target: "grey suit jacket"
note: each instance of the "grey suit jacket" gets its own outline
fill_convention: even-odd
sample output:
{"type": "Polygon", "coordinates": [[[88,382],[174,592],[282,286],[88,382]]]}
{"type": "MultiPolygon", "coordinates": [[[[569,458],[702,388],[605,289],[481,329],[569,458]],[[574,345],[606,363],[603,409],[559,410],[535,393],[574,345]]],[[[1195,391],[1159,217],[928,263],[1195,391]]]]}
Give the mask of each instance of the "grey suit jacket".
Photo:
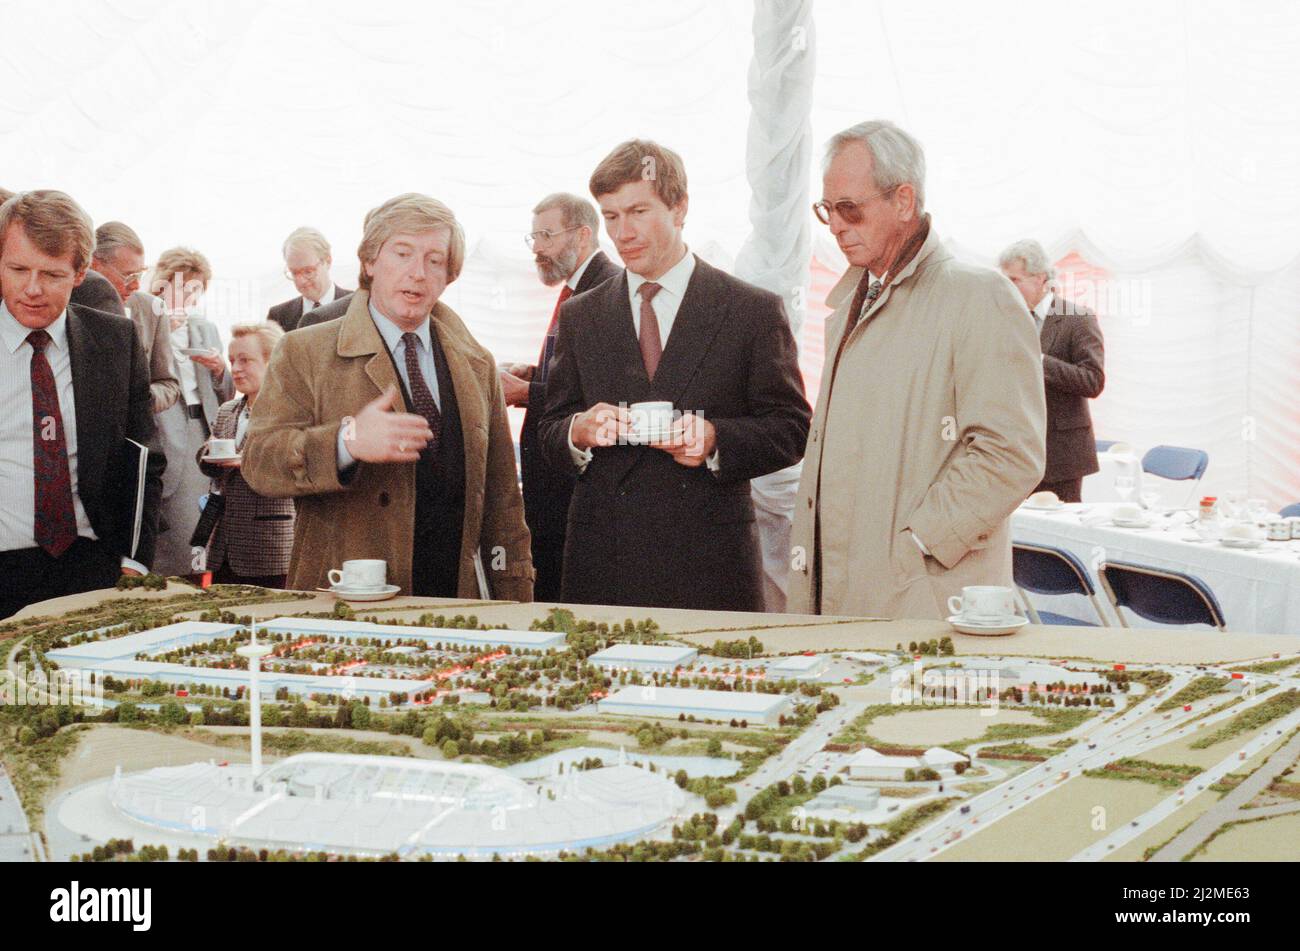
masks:
{"type": "MultiPolygon", "coordinates": [[[[287,332],[309,324],[302,325],[304,298],[301,296],[274,306],[268,310],[267,321],[278,323],[287,332]]],[[[334,303],[341,299],[351,295],[352,291],[334,285],[334,303]]],[[[341,316],[346,309],[346,304],[343,311],[339,311],[337,316],[341,316]]],[[[316,323],[322,321],[312,321],[316,323]]]]}
{"type": "Polygon", "coordinates": [[[1040,336],[1043,359],[1047,418],[1045,482],[1056,482],[1081,477],[1098,471],[1095,441],[1088,401],[1099,396],[1104,388],[1104,341],[1097,318],[1090,310],[1054,296],[1051,310],[1045,319],[1040,336]]]}
{"type": "Polygon", "coordinates": [[[169,325],[159,306],[155,309],[154,302],[158,299],[138,290],[126,302],[127,314],[134,323],[150,369],[150,386],[152,409],[155,414],[161,413],[180,399],[180,384],[177,376],[169,339],[169,325]]]}

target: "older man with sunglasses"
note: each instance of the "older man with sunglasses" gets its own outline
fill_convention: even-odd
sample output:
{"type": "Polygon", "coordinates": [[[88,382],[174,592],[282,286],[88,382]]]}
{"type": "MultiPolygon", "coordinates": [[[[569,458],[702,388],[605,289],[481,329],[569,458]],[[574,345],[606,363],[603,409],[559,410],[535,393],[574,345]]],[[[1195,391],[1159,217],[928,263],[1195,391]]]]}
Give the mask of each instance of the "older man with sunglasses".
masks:
{"type": "Polygon", "coordinates": [[[940,618],[947,615],[946,599],[966,585],[1011,585],[1010,514],[1040,480],[1044,467],[1045,405],[1038,341],[1014,287],[997,271],[960,264],[945,250],[924,208],[924,155],[918,142],[891,123],[871,120],[844,130],[829,141],[824,166],[824,193],[813,210],[831,230],[851,266],[826,300],[836,310],[826,325],[826,362],[796,504],[788,610],[793,612],[888,617],[940,618]]]}

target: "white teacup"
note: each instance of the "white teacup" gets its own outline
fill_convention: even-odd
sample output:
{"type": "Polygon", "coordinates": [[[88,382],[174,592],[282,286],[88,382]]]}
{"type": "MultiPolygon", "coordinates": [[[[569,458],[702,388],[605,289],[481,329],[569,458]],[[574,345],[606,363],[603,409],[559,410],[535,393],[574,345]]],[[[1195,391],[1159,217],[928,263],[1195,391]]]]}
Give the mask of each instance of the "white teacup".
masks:
{"type": "Polygon", "coordinates": [[[1291,527],[1284,518],[1277,517],[1266,520],[1267,537],[1269,540],[1280,541],[1290,540],[1291,535],[1291,527]]]}
{"type": "Polygon", "coordinates": [[[1128,503],[1122,503],[1115,506],[1113,510],[1113,518],[1118,521],[1141,521],[1143,518],[1143,511],[1139,505],[1128,503]]]}
{"type": "Polygon", "coordinates": [[[220,439],[214,438],[209,441],[208,455],[211,457],[222,458],[236,455],[236,441],[233,439],[220,439]]]}
{"type": "Polygon", "coordinates": [[[342,571],[332,568],[327,574],[332,586],[350,589],[367,590],[384,588],[386,581],[386,561],[375,559],[344,560],[342,571]]]}
{"type": "Polygon", "coordinates": [[[670,402],[662,401],[632,403],[629,407],[629,422],[631,430],[634,434],[658,434],[670,429],[674,420],[674,405],[670,402]]]}
{"type": "Polygon", "coordinates": [[[1041,507],[1055,507],[1061,503],[1059,497],[1052,491],[1046,490],[1033,493],[1028,500],[1031,505],[1041,507]]]}
{"type": "Polygon", "coordinates": [[[1285,519],[1286,524],[1289,526],[1289,535],[1291,539],[1300,539],[1300,516],[1293,516],[1285,519]]]}
{"type": "Polygon", "coordinates": [[[1015,616],[1015,599],[1012,589],[1002,586],[967,586],[962,589],[961,596],[951,596],[948,600],[948,606],[952,613],[968,620],[989,621],[1015,616]]]}

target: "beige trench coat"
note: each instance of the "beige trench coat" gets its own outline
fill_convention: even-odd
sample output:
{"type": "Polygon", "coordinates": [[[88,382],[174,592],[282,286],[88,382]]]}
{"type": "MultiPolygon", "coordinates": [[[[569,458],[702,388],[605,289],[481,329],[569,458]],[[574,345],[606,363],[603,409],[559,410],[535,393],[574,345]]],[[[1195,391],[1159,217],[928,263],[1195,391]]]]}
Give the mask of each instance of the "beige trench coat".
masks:
{"type": "Polygon", "coordinates": [[[826,300],[835,310],[826,327],[826,363],[796,503],[788,607],[789,612],[885,617],[940,618],[948,616],[947,598],[969,584],[1012,584],[1009,515],[1040,481],[1045,461],[1045,404],[1039,341],[1023,302],[1009,281],[997,271],[960,264],[945,250],[933,228],[915,259],[893,280],[858,323],[847,341],[831,391],[831,370],[862,268],[850,268],[826,300]],[[815,602],[814,572],[821,568],[821,604],[815,602]],[[821,552],[813,550],[816,519],[820,519],[821,552]],[[907,531],[921,538],[932,555],[925,556],[907,531]]]}
{"type": "MultiPolygon", "coordinates": [[[[292,332],[278,343],[251,415],[241,474],[255,493],[271,498],[296,497],[297,519],[287,587],[306,590],[328,586],[327,572],[347,559],[380,558],[388,561],[388,581],[411,593],[416,480],[416,463],[384,464],[360,463],[346,486],[338,481],[337,440],[342,420],[355,414],[391,386],[401,390],[399,376],[368,310],[368,293],[358,290],[343,318],[292,332]]],[[[439,302],[432,312],[433,326],[445,354],[460,411],[465,453],[465,507],[457,596],[479,598],[473,554],[478,550],[495,599],[532,601],[533,570],[514,453],[499,377],[491,354],[476,342],[454,311],[439,302]]]]}

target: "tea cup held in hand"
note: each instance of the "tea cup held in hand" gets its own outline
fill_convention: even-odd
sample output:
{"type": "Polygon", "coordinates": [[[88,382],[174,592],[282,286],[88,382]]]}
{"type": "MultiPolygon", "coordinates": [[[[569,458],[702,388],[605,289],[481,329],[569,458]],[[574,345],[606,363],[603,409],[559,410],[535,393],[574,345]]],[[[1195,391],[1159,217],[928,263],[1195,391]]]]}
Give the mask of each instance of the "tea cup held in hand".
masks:
{"type": "Polygon", "coordinates": [[[1014,593],[1010,588],[1002,586],[965,586],[960,596],[953,596],[948,599],[948,606],[953,614],[972,621],[995,621],[1016,616],[1014,593]]]}
{"type": "Polygon", "coordinates": [[[383,588],[386,583],[386,561],[375,559],[344,560],[342,571],[333,568],[327,573],[331,586],[355,590],[374,590],[383,588]]]}
{"type": "Polygon", "coordinates": [[[219,459],[232,457],[236,455],[236,441],[233,439],[222,439],[214,438],[209,440],[208,451],[208,456],[219,459]]]}
{"type": "Polygon", "coordinates": [[[629,426],[632,433],[637,436],[656,435],[668,431],[672,426],[674,419],[674,408],[672,402],[662,401],[650,401],[630,404],[629,409],[629,426]]]}

